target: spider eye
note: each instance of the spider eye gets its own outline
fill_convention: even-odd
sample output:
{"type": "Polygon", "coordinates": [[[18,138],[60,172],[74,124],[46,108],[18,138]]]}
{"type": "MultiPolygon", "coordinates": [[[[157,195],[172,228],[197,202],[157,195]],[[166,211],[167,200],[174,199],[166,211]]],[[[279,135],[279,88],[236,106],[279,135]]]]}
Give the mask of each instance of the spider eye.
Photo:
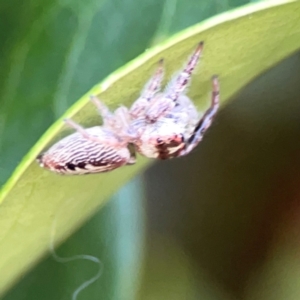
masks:
{"type": "Polygon", "coordinates": [[[157,143],[159,144],[163,143],[162,139],[161,138],[157,138],[157,143]]]}

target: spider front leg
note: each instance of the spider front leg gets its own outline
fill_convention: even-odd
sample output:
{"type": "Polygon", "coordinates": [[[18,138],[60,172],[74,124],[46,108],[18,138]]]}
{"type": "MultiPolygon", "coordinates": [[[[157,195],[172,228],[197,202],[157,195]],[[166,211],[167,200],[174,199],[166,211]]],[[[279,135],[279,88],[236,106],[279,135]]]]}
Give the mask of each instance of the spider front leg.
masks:
{"type": "Polygon", "coordinates": [[[204,43],[205,42],[201,41],[194,52],[191,56],[183,70],[175,77],[167,87],[165,93],[164,91],[165,97],[170,99],[174,102],[176,102],[179,96],[184,92],[186,88],[189,83],[191,76],[194,70],[197,65],[202,53],[204,43]]]}
{"type": "Polygon", "coordinates": [[[143,115],[144,112],[149,103],[153,98],[156,93],[160,90],[161,84],[163,78],[164,72],[163,63],[163,59],[162,59],[158,62],[158,66],[155,73],[147,83],[144,88],[140,96],[133,104],[130,109],[130,114],[132,118],[137,118],[143,115]]]}
{"type": "Polygon", "coordinates": [[[148,101],[150,101],[153,97],[160,89],[161,83],[163,79],[164,72],[163,63],[164,62],[163,59],[160,59],[158,63],[158,65],[157,69],[155,73],[152,77],[147,83],[141,95],[141,98],[143,98],[147,100],[148,101]]]}
{"type": "Polygon", "coordinates": [[[210,126],[218,110],[219,106],[219,81],[217,75],[212,76],[212,92],[211,105],[210,107],[205,113],[196,126],[194,131],[190,138],[188,140],[185,148],[181,153],[181,155],[185,155],[192,151],[199,143],[202,139],[206,131],[210,126]]]}
{"type": "Polygon", "coordinates": [[[184,92],[190,80],[192,74],[198,62],[202,52],[203,48],[204,42],[200,42],[194,52],[191,56],[183,70],[169,83],[166,89],[163,94],[157,96],[150,104],[146,111],[145,116],[146,120],[150,123],[155,123],[158,119],[163,117],[169,113],[174,108],[177,103],[179,98],[184,92]]]}

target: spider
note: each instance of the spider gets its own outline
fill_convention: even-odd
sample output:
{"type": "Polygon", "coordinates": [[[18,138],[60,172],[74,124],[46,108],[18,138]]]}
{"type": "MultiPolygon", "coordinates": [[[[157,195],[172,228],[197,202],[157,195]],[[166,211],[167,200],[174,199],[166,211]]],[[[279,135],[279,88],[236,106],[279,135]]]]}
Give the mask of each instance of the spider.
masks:
{"type": "Polygon", "coordinates": [[[199,143],[202,139],[204,134],[211,124],[219,106],[219,83],[216,74],[212,78],[212,94],[210,106],[203,115],[199,113],[193,103],[185,94],[193,72],[200,58],[204,43],[200,42],[181,72],[176,75],[166,87],[164,91],[160,92],[161,84],[163,77],[163,60],[159,61],[156,71],[146,85],[140,96],[129,109],[123,105],[112,112],[96,96],[91,96],[92,103],[96,106],[103,119],[103,125],[85,129],[70,119],[64,120],[67,125],[76,130],[76,132],[60,140],[44,153],[39,155],[37,159],[41,166],[57,173],[64,174],[86,174],[110,171],[125,165],[130,165],[136,162],[136,152],[149,158],[166,159],[183,156],[191,152],[199,143]]]}

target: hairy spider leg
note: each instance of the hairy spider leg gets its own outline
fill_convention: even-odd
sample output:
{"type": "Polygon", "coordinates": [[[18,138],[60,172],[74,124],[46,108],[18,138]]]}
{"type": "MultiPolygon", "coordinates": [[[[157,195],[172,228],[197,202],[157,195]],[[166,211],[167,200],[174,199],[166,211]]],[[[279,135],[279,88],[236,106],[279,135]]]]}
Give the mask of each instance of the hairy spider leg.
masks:
{"type": "Polygon", "coordinates": [[[146,84],[140,96],[133,104],[130,109],[130,114],[133,118],[137,118],[141,116],[144,112],[149,103],[160,89],[164,74],[164,63],[163,59],[160,59],[156,70],[154,74],[146,84]]]}
{"type": "Polygon", "coordinates": [[[131,121],[128,108],[124,106],[121,106],[115,110],[114,114],[116,119],[118,120],[121,127],[118,132],[118,136],[121,136],[123,141],[125,141],[129,150],[130,154],[130,159],[127,163],[127,165],[131,165],[136,163],[136,153],[135,148],[133,145],[137,138],[137,131],[136,133],[130,125],[131,121]]]}
{"type": "Polygon", "coordinates": [[[116,120],[118,120],[120,128],[118,132],[117,131],[118,135],[125,139],[127,139],[128,143],[134,143],[137,137],[137,134],[134,129],[131,125],[132,120],[128,108],[124,106],[120,106],[120,107],[116,109],[115,113],[114,113],[116,120]]]}
{"type": "Polygon", "coordinates": [[[111,113],[107,106],[95,96],[91,96],[91,102],[97,107],[99,112],[103,119],[103,123],[105,127],[109,128],[117,135],[122,137],[122,139],[127,139],[128,143],[131,143],[133,138],[135,138],[135,135],[131,132],[130,131],[130,121],[131,121],[129,113],[128,108],[124,106],[120,106],[120,107],[116,109],[114,113],[111,113]]]}
{"type": "Polygon", "coordinates": [[[84,128],[77,123],[70,119],[64,119],[64,122],[70,127],[74,129],[78,132],[85,138],[90,141],[100,144],[104,144],[112,147],[116,149],[120,149],[124,147],[126,144],[126,142],[124,141],[119,140],[116,136],[112,135],[108,138],[110,139],[103,137],[104,138],[93,136],[95,135],[90,135],[84,128]]]}
{"type": "Polygon", "coordinates": [[[192,74],[201,56],[204,44],[202,40],[198,45],[195,51],[191,56],[184,68],[171,82],[167,87],[164,93],[166,98],[168,98],[175,102],[176,102],[178,98],[185,90],[190,80],[192,74]]]}
{"type": "Polygon", "coordinates": [[[191,56],[184,68],[167,86],[163,94],[157,97],[154,97],[153,101],[150,103],[145,112],[145,117],[148,123],[155,123],[159,118],[163,117],[171,111],[175,106],[180,96],[186,88],[190,80],[192,73],[196,66],[198,62],[201,55],[204,44],[203,42],[200,42],[197,47],[195,51],[191,56]]]}
{"type": "Polygon", "coordinates": [[[93,95],[91,95],[90,98],[90,100],[96,107],[103,120],[103,125],[113,127],[115,124],[115,119],[114,115],[109,109],[103,102],[99,100],[99,98],[93,95]]]}
{"type": "Polygon", "coordinates": [[[194,132],[188,140],[185,148],[181,153],[181,155],[185,155],[192,151],[199,143],[202,139],[204,134],[206,131],[210,126],[216,114],[219,107],[219,89],[220,91],[218,77],[219,76],[215,75],[212,78],[212,88],[211,105],[207,111],[205,113],[196,126],[194,132]]]}
{"type": "Polygon", "coordinates": [[[163,59],[160,59],[158,63],[158,67],[157,67],[156,71],[152,77],[147,83],[141,95],[141,98],[143,98],[147,100],[148,101],[150,101],[153,97],[160,89],[162,80],[163,80],[164,72],[163,59]]]}

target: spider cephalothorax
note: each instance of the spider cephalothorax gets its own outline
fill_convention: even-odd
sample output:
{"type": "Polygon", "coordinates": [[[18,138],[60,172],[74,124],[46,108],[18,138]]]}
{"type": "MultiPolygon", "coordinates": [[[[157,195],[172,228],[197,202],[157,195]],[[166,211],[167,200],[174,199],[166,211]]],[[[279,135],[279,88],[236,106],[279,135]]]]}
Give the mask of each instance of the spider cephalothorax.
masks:
{"type": "Polygon", "coordinates": [[[38,160],[41,166],[62,174],[83,174],[103,172],[112,170],[124,165],[135,163],[135,151],[146,157],[165,159],[186,155],[195,148],[202,139],[205,132],[211,124],[219,106],[219,85],[217,76],[212,76],[212,95],[211,104],[207,111],[201,115],[197,110],[193,103],[185,94],[187,86],[201,55],[203,46],[201,41],[183,69],[167,86],[164,91],[160,93],[161,83],[163,76],[163,60],[160,59],[156,72],[146,85],[140,96],[129,109],[123,106],[119,107],[114,113],[110,112],[108,108],[93,95],[91,99],[98,109],[103,119],[103,125],[85,129],[73,121],[68,119],[64,121],[78,132],[63,139],[55,144],[47,151],[39,156],[38,160]]]}

